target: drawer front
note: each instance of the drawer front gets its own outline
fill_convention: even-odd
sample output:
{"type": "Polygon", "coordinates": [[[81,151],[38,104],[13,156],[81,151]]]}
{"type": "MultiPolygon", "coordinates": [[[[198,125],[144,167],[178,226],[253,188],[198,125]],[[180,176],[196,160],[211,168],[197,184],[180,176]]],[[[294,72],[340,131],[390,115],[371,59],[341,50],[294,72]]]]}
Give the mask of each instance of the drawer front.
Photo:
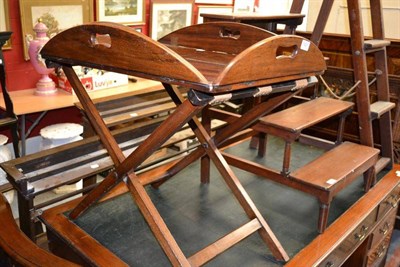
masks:
{"type": "Polygon", "coordinates": [[[381,262],[386,258],[387,251],[390,244],[390,241],[392,232],[390,232],[380,244],[373,250],[369,253],[368,258],[368,262],[367,266],[369,267],[376,266],[380,266],[381,262]]]}
{"type": "Polygon", "coordinates": [[[377,213],[377,209],[369,214],[367,218],[362,221],[358,226],[339,246],[323,261],[317,266],[325,267],[336,266],[340,266],[350,255],[365,239],[369,234],[374,224],[377,213]]]}
{"type": "Polygon", "coordinates": [[[383,240],[388,234],[393,229],[396,216],[396,209],[391,209],[393,210],[390,210],[388,215],[385,217],[383,219],[375,229],[372,235],[372,240],[370,248],[373,249],[377,246],[377,244],[383,240]]]}
{"type": "Polygon", "coordinates": [[[397,209],[398,204],[400,199],[400,185],[398,185],[385,199],[385,200],[381,202],[378,208],[378,215],[377,219],[378,221],[381,220],[384,215],[392,209],[397,209]]]}

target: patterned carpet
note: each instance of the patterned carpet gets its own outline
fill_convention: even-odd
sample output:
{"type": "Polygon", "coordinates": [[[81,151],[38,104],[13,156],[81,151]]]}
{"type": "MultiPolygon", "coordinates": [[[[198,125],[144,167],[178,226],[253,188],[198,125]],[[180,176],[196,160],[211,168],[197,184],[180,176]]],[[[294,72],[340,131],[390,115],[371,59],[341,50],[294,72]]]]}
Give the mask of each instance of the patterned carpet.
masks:
{"type": "Polygon", "coordinates": [[[389,248],[387,259],[385,266],[386,267],[399,267],[400,265],[400,230],[395,230],[393,233],[390,247],[389,248]]]}

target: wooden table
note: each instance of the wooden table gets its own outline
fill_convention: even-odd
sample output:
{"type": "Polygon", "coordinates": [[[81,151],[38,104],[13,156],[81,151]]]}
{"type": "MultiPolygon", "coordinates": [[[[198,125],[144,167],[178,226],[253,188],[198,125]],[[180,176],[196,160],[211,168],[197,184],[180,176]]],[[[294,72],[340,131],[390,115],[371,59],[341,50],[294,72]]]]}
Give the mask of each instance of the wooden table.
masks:
{"type": "Polygon", "coordinates": [[[223,21],[228,21],[237,22],[259,27],[267,30],[273,32],[277,32],[277,24],[283,24],[287,26],[287,31],[285,28],[285,33],[293,34],[298,26],[303,22],[305,15],[301,14],[270,15],[270,14],[255,13],[236,13],[214,14],[209,14],[205,13],[199,14],[204,18],[204,22],[223,21]]]}
{"type": "MultiPolygon", "coordinates": [[[[24,90],[9,92],[14,105],[14,111],[20,120],[20,124],[21,154],[22,156],[26,154],[26,139],[41,120],[47,113],[49,111],[73,106],[79,100],[76,96],[59,89],[55,95],[47,96],[38,96],[34,94],[35,89],[28,89],[24,90]],[[41,113],[39,117],[34,122],[29,129],[26,129],[26,116],[35,113],[41,113]]],[[[139,79],[134,83],[130,83],[127,85],[93,91],[89,93],[90,97],[99,101],[103,98],[107,98],[110,99],[110,97],[120,98],[128,96],[162,89],[161,83],[155,81],[144,79],[139,79]]],[[[5,104],[1,96],[0,103],[0,108],[5,109],[5,104]]]]}

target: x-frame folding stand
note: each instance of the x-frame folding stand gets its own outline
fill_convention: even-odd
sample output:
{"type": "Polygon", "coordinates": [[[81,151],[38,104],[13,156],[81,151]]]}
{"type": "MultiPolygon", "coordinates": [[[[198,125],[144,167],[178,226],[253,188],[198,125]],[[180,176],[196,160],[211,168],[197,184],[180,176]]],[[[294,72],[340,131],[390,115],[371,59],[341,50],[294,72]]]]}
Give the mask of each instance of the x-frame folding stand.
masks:
{"type": "MultiPolygon", "coordinates": [[[[258,231],[261,237],[271,250],[276,259],[287,261],[289,258],[265,220],[252,201],[236,176],[219,151],[215,142],[196,118],[208,103],[204,99],[200,105],[194,105],[189,98],[184,100],[178,91],[168,84],[163,84],[171,97],[178,104],[176,110],[162,123],[155,133],[151,135],[130,155],[125,159],[120,149],[106,127],[81,83],[71,67],[63,67],[68,78],[76,87],[78,96],[91,121],[98,122],[93,125],[105,146],[110,148],[109,153],[115,161],[115,170],[106,177],[104,181],[97,187],[71,212],[70,217],[75,218],[90,206],[90,204],[99,199],[127,176],[129,178],[127,184],[132,195],[142,213],[170,261],[175,265],[189,266],[200,266],[254,232],[258,231]],[[190,126],[202,145],[193,154],[182,162],[186,161],[185,165],[205,154],[209,156],[221,174],[227,184],[243,208],[251,221],[188,259],[183,254],[145,190],[138,177],[132,170],[136,168],[187,122],[190,126]]],[[[232,132],[243,129],[249,123],[287,100],[297,92],[290,91],[276,98],[273,104],[263,104],[271,108],[258,107],[242,119],[238,120],[234,125],[222,132],[219,136],[231,136],[232,132]]],[[[191,91],[192,98],[195,97],[195,92],[191,91]]],[[[215,99],[210,97],[208,101],[215,99]]],[[[153,178],[159,180],[158,176],[153,178]]]]}

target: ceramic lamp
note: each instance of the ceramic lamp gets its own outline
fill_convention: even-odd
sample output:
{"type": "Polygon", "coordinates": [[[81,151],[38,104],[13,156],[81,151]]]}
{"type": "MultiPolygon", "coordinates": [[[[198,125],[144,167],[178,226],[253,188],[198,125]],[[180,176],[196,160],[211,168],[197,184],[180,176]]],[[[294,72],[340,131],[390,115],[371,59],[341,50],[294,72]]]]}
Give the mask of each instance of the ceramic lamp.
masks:
{"type": "Polygon", "coordinates": [[[55,70],[52,67],[51,69],[47,68],[45,64],[40,55],[40,51],[50,38],[47,35],[48,28],[40,19],[33,29],[35,33],[36,37],[34,39],[31,35],[27,35],[26,37],[28,44],[28,53],[32,64],[35,69],[41,76],[40,80],[36,84],[36,89],[35,94],[43,96],[56,94],[57,90],[54,82],[48,75],[55,70]]]}

